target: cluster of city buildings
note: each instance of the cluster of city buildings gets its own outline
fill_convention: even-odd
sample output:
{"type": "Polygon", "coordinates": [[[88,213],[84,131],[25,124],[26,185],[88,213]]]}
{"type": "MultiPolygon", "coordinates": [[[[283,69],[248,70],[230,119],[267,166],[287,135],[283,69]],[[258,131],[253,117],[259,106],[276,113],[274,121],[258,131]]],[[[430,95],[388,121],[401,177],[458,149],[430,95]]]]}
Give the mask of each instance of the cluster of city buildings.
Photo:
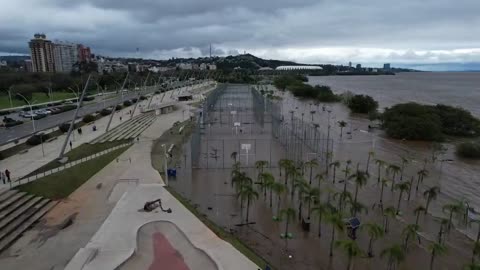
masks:
{"type": "Polygon", "coordinates": [[[158,63],[144,63],[143,61],[135,62],[131,61],[127,62],[119,60],[114,60],[98,57],[93,60],[97,63],[98,72],[104,74],[102,73],[121,72],[150,72],[155,73],[166,72],[172,70],[216,70],[217,68],[215,64],[203,63],[198,64],[194,63],[179,63],[171,65],[165,66],[158,63]]]}
{"type": "Polygon", "coordinates": [[[372,72],[387,71],[391,71],[391,65],[390,63],[386,63],[383,65],[383,69],[381,68],[368,68],[362,67],[362,65],[357,63],[355,67],[353,67],[352,62],[349,62],[348,67],[352,70],[363,71],[372,72]]]}
{"type": "Polygon", "coordinates": [[[55,41],[48,40],[45,34],[35,34],[33,39],[30,39],[29,46],[31,53],[31,59],[25,61],[25,69],[29,72],[71,72],[75,64],[79,63],[90,62],[92,59],[92,55],[89,47],[79,44],[55,41]]]}

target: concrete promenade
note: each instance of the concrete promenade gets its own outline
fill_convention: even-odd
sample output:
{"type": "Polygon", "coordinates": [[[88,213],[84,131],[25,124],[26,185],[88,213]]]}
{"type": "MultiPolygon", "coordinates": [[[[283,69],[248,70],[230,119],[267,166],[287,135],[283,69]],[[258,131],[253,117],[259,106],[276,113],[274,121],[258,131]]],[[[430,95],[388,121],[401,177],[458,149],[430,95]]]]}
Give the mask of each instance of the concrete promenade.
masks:
{"type": "MultiPolygon", "coordinates": [[[[116,204],[122,197],[125,192],[136,190],[139,185],[147,184],[156,184],[155,189],[160,188],[163,183],[161,176],[151,165],[151,150],[154,140],[171,127],[174,122],[182,120],[184,111],[191,108],[180,102],[178,110],[166,115],[162,115],[148,128],[140,136],[140,140],[118,157],[118,161],[114,161],[100,171],[67,198],[63,200],[40,220],[39,224],[25,233],[22,237],[0,256],[1,270],[12,270],[16,269],[55,270],[64,269],[77,252],[82,248],[86,247],[107,218],[116,204]]],[[[233,247],[214,237],[214,234],[205,227],[196,231],[191,230],[192,233],[206,234],[206,238],[217,244],[202,245],[197,243],[201,247],[209,248],[208,254],[212,254],[212,258],[226,256],[227,260],[237,262],[228,256],[238,257],[242,261],[247,259],[240,254],[233,247]],[[219,250],[230,250],[227,255],[219,253],[219,250]],[[219,240],[224,244],[218,244],[219,240]]],[[[191,215],[179,202],[172,198],[167,198],[168,203],[175,213],[183,213],[187,215],[184,220],[195,222],[195,227],[202,224],[191,215]]],[[[138,225],[132,224],[131,232],[134,236],[138,225]]],[[[240,269],[230,267],[217,262],[224,269],[240,269]]],[[[201,241],[186,235],[195,246],[195,241],[201,241]]],[[[190,229],[187,227],[181,229],[188,235],[190,229]]],[[[245,265],[253,266],[252,262],[246,261],[245,265]]],[[[154,193],[144,195],[149,199],[154,193]]],[[[139,206],[134,206],[137,210],[142,207],[143,203],[139,206]]],[[[118,223],[127,223],[128,219],[118,223]]],[[[241,269],[258,269],[249,267],[241,269]]],[[[101,241],[94,242],[101,245],[101,241]]],[[[131,243],[136,245],[135,240],[131,243]]],[[[130,250],[130,254],[134,251],[130,250]]]]}

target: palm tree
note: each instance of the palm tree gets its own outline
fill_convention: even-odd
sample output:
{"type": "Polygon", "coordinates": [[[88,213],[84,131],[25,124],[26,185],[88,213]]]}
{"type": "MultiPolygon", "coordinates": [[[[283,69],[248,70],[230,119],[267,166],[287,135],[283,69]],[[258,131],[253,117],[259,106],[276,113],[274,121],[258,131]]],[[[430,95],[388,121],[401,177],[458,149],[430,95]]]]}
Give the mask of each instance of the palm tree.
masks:
{"type": "Polygon", "coordinates": [[[381,169],[385,167],[386,163],[385,161],[378,159],[376,159],[375,162],[377,164],[378,168],[378,174],[377,183],[379,183],[382,178],[381,177],[381,169]]]}
{"type": "Polygon", "coordinates": [[[418,234],[420,229],[419,225],[415,224],[409,224],[402,230],[402,234],[405,238],[404,243],[404,250],[407,251],[408,245],[411,238],[416,236],[420,243],[420,237],[419,239],[418,234]]]}
{"type": "Polygon", "coordinates": [[[311,206],[312,202],[315,203],[320,200],[320,190],[317,188],[308,187],[305,191],[304,193],[303,200],[307,203],[308,207],[307,215],[307,220],[310,220],[311,214],[311,206]]]}
{"type": "Polygon", "coordinates": [[[391,246],[383,250],[382,249],[381,255],[382,259],[384,257],[388,257],[387,269],[390,270],[394,270],[401,262],[405,260],[406,256],[404,250],[397,244],[395,244],[391,246]]]}
{"type": "Polygon", "coordinates": [[[363,254],[363,253],[359,246],[357,242],[353,240],[348,239],[346,240],[339,240],[335,242],[335,247],[342,249],[347,256],[348,257],[347,264],[347,270],[349,270],[353,268],[353,262],[354,258],[355,258],[363,254]]]}
{"type": "Polygon", "coordinates": [[[393,174],[392,178],[392,182],[391,191],[393,192],[395,184],[395,179],[396,175],[400,170],[401,168],[398,166],[394,164],[392,164],[388,166],[388,170],[392,172],[393,174]]]}
{"type": "Polygon", "coordinates": [[[350,173],[350,169],[349,167],[351,163],[351,160],[347,160],[346,162],[345,169],[342,171],[345,173],[344,180],[344,184],[343,191],[345,192],[346,190],[348,178],[348,174],[350,173]]]}
{"type": "Polygon", "coordinates": [[[379,225],[375,223],[365,223],[361,225],[361,229],[362,229],[366,230],[368,234],[370,239],[369,240],[368,249],[367,253],[369,257],[373,257],[374,256],[373,251],[373,245],[374,241],[384,236],[384,232],[383,228],[379,225]]]}
{"type": "Polygon", "coordinates": [[[340,138],[344,137],[343,136],[343,127],[344,129],[347,125],[347,122],[346,122],[342,120],[343,121],[338,121],[338,124],[341,130],[340,138]]]}
{"type": "Polygon", "coordinates": [[[318,182],[318,188],[320,188],[321,184],[321,182],[325,180],[323,176],[323,174],[319,174],[321,173],[318,174],[315,176],[315,180],[319,181],[318,182]]]}
{"type": "Polygon", "coordinates": [[[348,178],[350,179],[354,179],[355,185],[356,183],[355,189],[354,200],[355,204],[357,202],[358,192],[359,188],[365,186],[367,182],[369,176],[368,173],[361,171],[357,170],[355,174],[353,174],[348,178]]]}
{"type": "Polygon", "coordinates": [[[352,194],[350,192],[346,191],[342,191],[340,192],[336,192],[333,197],[335,199],[333,200],[338,200],[338,209],[343,210],[347,202],[353,202],[352,194]]]}
{"type": "Polygon", "coordinates": [[[333,184],[335,184],[336,171],[341,165],[340,161],[336,160],[338,161],[333,162],[329,164],[329,167],[333,167],[333,184]]]}
{"type": "Polygon", "coordinates": [[[388,206],[390,207],[385,208],[383,212],[384,218],[384,229],[385,233],[388,233],[389,225],[389,218],[394,218],[396,215],[396,209],[392,206],[388,206]]]}
{"type": "Polygon", "coordinates": [[[292,208],[285,208],[287,209],[282,209],[280,212],[280,217],[283,219],[285,219],[285,233],[280,235],[282,239],[283,237],[286,241],[287,244],[287,239],[292,238],[292,236],[289,232],[289,224],[295,217],[295,210],[292,208]]]}
{"type": "Polygon", "coordinates": [[[397,210],[396,214],[398,215],[400,211],[401,200],[402,198],[403,193],[409,190],[410,184],[409,182],[402,182],[395,185],[395,189],[396,189],[400,190],[399,199],[398,198],[397,210]]]}
{"type": "Polygon", "coordinates": [[[313,168],[318,167],[318,164],[317,159],[313,159],[311,160],[306,162],[305,165],[306,167],[310,169],[309,176],[309,183],[311,186],[313,175],[313,168]]]}
{"type": "Polygon", "coordinates": [[[400,173],[400,181],[403,181],[403,175],[405,167],[409,162],[409,160],[407,158],[403,157],[401,157],[402,161],[400,173]]]}
{"type": "Polygon", "coordinates": [[[436,256],[442,255],[446,253],[447,251],[447,247],[444,245],[440,243],[434,242],[432,242],[428,247],[429,252],[431,253],[430,264],[430,270],[433,270],[434,268],[434,260],[436,256]]]}
{"type": "Polygon", "coordinates": [[[370,151],[369,150],[366,164],[366,169],[365,171],[368,175],[369,171],[369,166],[371,158],[373,158],[375,156],[375,152],[374,151],[370,151]]]}
{"type": "Polygon", "coordinates": [[[380,195],[379,204],[382,210],[383,208],[383,201],[384,187],[386,187],[389,181],[390,182],[388,179],[384,178],[383,178],[381,182],[381,190],[380,195]]]}
{"type": "Polygon", "coordinates": [[[436,186],[435,186],[426,190],[423,194],[424,198],[426,198],[427,201],[426,202],[425,212],[428,213],[429,206],[431,201],[436,199],[439,192],[440,192],[440,188],[436,186]]]}
{"type": "Polygon", "coordinates": [[[463,212],[463,207],[457,202],[458,203],[447,204],[442,207],[442,211],[445,212],[449,212],[448,224],[447,228],[447,232],[449,232],[451,228],[453,215],[454,214],[463,212]]]}
{"type": "Polygon", "coordinates": [[[286,159],[280,159],[278,163],[278,164],[280,168],[279,170],[280,174],[281,177],[282,169],[283,167],[285,174],[285,186],[287,185],[288,179],[288,172],[294,167],[293,162],[292,160],[286,159]]]}
{"type": "Polygon", "coordinates": [[[266,166],[268,166],[268,162],[263,160],[259,160],[255,162],[255,167],[258,171],[257,178],[257,182],[261,181],[263,183],[262,188],[265,198],[266,196],[266,191],[265,180],[266,180],[263,176],[262,178],[264,172],[263,171],[266,166]]]}
{"type": "Polygon", "coordinates": [[[414,176],[412,176],[409,183],[409,187],[407,201],[410,201],[411,195],[412,185],[413,187],[414,176]]]}
{"type": "Polygon", "coordinates": [[[335,209],[331,209],[327,214],[325,220],[326,218],[327,223],[328,223],[332,226],[332,230],[330,246],[330,251],[329,256],[332,257],[333,255],[333,246],[335,239],[335,232],[338,231],[343,232],[345,227],[345,224],[340,213],[335,209]]]}
{"type": "Polygon", "coordinates": [[[312,209],[312,213],[316,213],[318,215],[319,219],[319,224],[318,237],[321,237],[322,225],[322,217],[327,214],[328,214],[332,207],[329,203],[327,203],[323,204],[319,202],[321,201],[317,201],[316,205],[312,209]]]}
{"type": "Polygon", "coordinates": [[[429,172],[427,171],[429,170],[423,169],[417,172],[418,177],[417,178],[416,191],[418,191],[420,183],[422,183],[425,177],[427,177],[429,172]]]}
{"type": "Polygon", "coordinates": [[[247,202],[247,207],[246,220],[245,222],[248,226],[249,220],[249,212],[250,202],[255,201],[253,200],[258,199],[259,194],[255,191],[251,185],[243,185],[240,190],[240,192],[236,195],[242,200],[246,200],[247,202]]]}
{"type": "Polygon", "coordinates": [[[297,178],[295,181],[294,186],[298,192],[299,202],[298,216],[298,220],[300,221],[303,215],[302,216],[303,202],[303,194],[307,192],[310,187],[306,181],[302,178],[297,178]]]}
{"type": "Polygon", "coordinates": [[[444,241],[442,241],[445,229],[448,225],[449,224],[449,220],[444,218],[440,218],[439,220],[440,226],[439,231],[437,235],[437,241],[438,243],[442,243],[444,241]]]}
{"type": "Polygon", "coordinates": [[[291,177],[292,175],[290,182],[291,180],[291,198],[293,199],[295,191],[295,183],[300,180],[305,181],[302,176],[296,168],[293,168],[291,172],[290,171],[291,177]]]}
{"type": "Polygon", "coordinates": [[[416,216],[415,224],[418,225],[419,221],[420,214],[423,212],[425,213],[426,212],[426,208],[420,205],[421,206],[417,206],[414,210],[414,213],[416,216]]]}
{"type": "Polygon", "coordinates": [[[368,214],[368,208],[363,204],[359,202],[351,202],[350,207],[350,212],[352,216],[356,216],[358,212],[359,213],[366,212],[364,213],[368,214]]]}
{"type": "Polygon", "coordinates": [[[235,164],[237,161],[238,154],[235,150],[233,153],[232,151],[230,158],[231,156],[231,158],[234,162],[235,164]]]}
{"type": "Polygon", "coordinates": [[[274,215],[274,220],[279,220],[280,214],[281,195],[285,192],[286,192],[286,188],[283,184],[276,182],[275,182],[272,187],[272,189],[277,196],[277,204],[276,211],[277,213],[275,217],[274,215]]]}
{"type": "Polygon", "coordinates": [[[269,175],[264,178],[266,178],[265,182],[265,186],[268,191],[269,189],[269,203],[270,209],[272,206],[272,188],[275,183],[276,183],[274,178],[272,174],[268,173],[263,173],[269,175]]]}

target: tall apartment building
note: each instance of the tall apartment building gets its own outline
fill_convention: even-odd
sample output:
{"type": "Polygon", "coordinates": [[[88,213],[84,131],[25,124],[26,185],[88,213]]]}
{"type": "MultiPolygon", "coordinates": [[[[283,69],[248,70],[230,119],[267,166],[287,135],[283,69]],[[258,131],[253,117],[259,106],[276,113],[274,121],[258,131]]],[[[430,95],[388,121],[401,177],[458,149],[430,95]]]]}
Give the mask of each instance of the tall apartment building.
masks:
{"type": "Polygon", "coordinates": [[[78,55],[77,44],[62,42],[57,42],[53,44],[55,68],[57,72],[71,72],[73,65],[78,61],[78,55]]]}
{"type": "Polygon", "coordinates": [[[32,68],[33,72],[55,72],[54,54],[53,49],[53,45],[51,41],[47,39],[45,34],[35,34],[33,39],[29,41],[29,45],[31,52],[32,68]]]}
{"type": "Polygon", "coordinates": [[[81,44],[79,44],[78,47],[78,62],[82,63],[83,62],[90,62],[91,60],[91,53],[90,48],[85,46],[81,44]]]}

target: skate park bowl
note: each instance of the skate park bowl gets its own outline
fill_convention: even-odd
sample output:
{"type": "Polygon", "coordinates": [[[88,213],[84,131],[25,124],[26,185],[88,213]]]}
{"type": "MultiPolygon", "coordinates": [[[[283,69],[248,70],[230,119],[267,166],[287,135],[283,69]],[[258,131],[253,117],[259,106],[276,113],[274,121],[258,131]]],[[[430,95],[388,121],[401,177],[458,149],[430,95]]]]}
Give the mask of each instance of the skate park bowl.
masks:
{"type": "Polygon", "coordinates": [[[219,270],[216,264],[204,251],[194,247],[183,232],[173,223],[166,221],[156,221],[145,224],[138,230],[137,237],[137,248],[133,255],[124,263],[117,268],[117,270],[192,270],[200,269],[205,270],[219,270]]]}

